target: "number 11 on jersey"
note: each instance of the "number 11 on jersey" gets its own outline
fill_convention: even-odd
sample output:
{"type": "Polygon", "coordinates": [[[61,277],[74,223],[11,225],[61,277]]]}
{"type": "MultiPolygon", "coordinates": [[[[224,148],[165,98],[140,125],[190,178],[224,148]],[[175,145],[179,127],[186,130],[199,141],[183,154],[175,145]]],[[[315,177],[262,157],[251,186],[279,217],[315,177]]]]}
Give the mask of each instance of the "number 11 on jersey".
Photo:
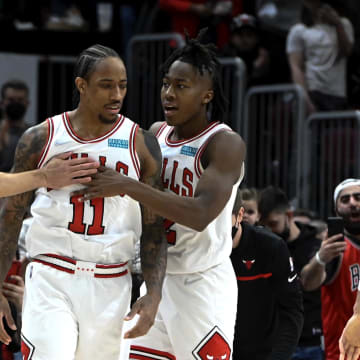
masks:
{"type": "Polygon", "coordinates": [[[91,208],[92,206],[93,214],[92,223],[88,224],[84,223],[84,218],[85,202],[78,201],[80,195],[70,196],[70,202],[73,207],[73,220],[68,225],[68,229],[75,233],[81,234],[94,235],[99,235],[104,233],[103,219],[104,207],[104,198],[96,198],[89,201],[91,208]]]}

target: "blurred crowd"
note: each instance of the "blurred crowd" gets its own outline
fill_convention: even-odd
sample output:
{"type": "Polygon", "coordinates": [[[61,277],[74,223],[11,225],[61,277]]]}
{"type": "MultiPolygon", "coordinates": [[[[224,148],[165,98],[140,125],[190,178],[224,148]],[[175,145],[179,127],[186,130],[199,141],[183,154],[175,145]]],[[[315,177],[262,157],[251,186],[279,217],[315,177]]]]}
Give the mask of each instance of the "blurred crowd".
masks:
{"type": "Polygon", "coordinates": [[[181,34],[187,31],[190,37],[195,36],[200,28],[207,27],[208,40],[216,44],[222,56],[240,56],[246,65],[248,72],[248,85],[285,83],[293,81],[307,88],[307,102],[309,111],[332,109],[333,103],[335,109],[353,108],[358,107],[360,95],[359,37],[360,33],[359,7],[355,0],[338,1],[296,0],[292,1],[276,0],[258,0],[254,1],[234,0],[152,0],[145,1],[55,0],[43,0],[35,3],[21,0],[3,0],[0,4],[0,28],[17,31],[74,32],[89,33],[90,38],[94,33],[117,34],[119,46],[118,51],[125,56],[128,42],[133,35],[146,33],[177,32],[181,34]],[[316,9],[319,3],[326,5],[318,13],[316,9]],[[340,44],[339,53],[336,44],[340,44]]]}

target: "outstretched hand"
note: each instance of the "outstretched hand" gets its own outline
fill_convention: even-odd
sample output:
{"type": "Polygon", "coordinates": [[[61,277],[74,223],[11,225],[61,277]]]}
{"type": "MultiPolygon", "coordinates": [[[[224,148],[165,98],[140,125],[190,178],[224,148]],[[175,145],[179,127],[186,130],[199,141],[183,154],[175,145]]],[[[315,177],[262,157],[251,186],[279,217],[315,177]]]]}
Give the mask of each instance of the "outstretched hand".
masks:
{"type": "Polygon", "coordinates": [[[114,170],[106,167],[100,166],[97,174],[92,176],[92,181],[87,184],[85,188],[75,192],[71,195],[78,196],[80,201],[89,200],[94,198],[109,197],[120,195],[126,192],[125,190],[126,184],[130,181],[129,177],[125,176],[114,170]]]}
{"type": "Polygon", "coordinates": [[[148,294],[144,295],[146,296],[141,297],[135,302],[130,311],[125,318],[126,321],[132,320],[138,313],[139,317],[135,326],[125,333],[124,338],[130,339],[145,335],[153,325],[158,308],[160,299],[156,300],[155,298],[148,294]]]}
{"type": "Polygon", "coordinates": [[[360,315],[354,314],[348,321],[344,329],[341,337],[339,341],[340,355],[340,360],[345,360],[345,358],[348,360],[358,360],[360,353],[360,315]]]}
{"type": "Polygon", "coordinates": [[[74,184],[81,184],[91,182],[91,175],[95,174],[100,163],[90,158],[81,158],[69,159],[72,153],[68,152],[57,156],[52,159],[46,164],[42,170],[44,174],[47,187],[55,189],[74,184]]]}

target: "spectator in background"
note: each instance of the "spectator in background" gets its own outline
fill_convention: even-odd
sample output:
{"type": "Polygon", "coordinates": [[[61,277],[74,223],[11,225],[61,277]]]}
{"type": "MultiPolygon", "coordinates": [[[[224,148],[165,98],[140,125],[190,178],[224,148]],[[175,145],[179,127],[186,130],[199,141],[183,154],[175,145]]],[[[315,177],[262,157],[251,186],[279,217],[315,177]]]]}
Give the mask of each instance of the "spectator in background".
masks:
{"type": "Polygon", "coordinates": [[[29,105],[29,90],[27,84],[21,80],[17,79],[13,79],[6,82],[1,89],[1,106],[3,117],[0,126],[0,171],[4,172],[8,172],[12,167],[14,159],[15,151],[18,141],[28,126],[26,125],[25,120],[26,111],[29,105]]]}
{"type": "MultiPolygon", "coordinates": [[[[295,269],[298,274],[301,274],[302,269],[308,264],[320,247],[321,241],[317,236],[317,231],[312,227],[305,224],[295,223],[290,205],[286,195],[281,189],[270,186],[260,191],[258,208],[260,213],[260,224],[267,227],[276,234],[282,237],[286,242],[293,260],[295,269]]],[[[323,356],[321,345],[322,326],[321,319],[321,293],[319,288],[312,291],[303,291],[304,317],[304,324],[302,333],[297,347],[292,359],[295,360],[322,360],[323,356]]]]}
{"type": "MultiPolygon", "coordinates": [[[[321,247],[316,255],[304,269],[302,276],[304,288],[311,290],[322,286],[322,315],[325,346],[325,360],[338,360],[340,355],[339,348],[339,340],[346,323],[353,313],[353,308],[356,298],[359,281],[360,247],[360,179],[346,179],[335,187],[333,200],[336,214],[343,218],[345,238],[342,234],[334,235],[323,241],[321,247]]],[[[348,360],[357,360],[358,358],[347,357],[348,360]]],[[[349,334],[345,331],[345,338],[349,334]]],[[[360,334],[355,334],[359,338],[360,334]]],[[[346,354],[350,356],[351,352],[346,354]]]]}
{"type": "Polygon", "coordinates": [[[303,0],[301,22],[292,27],[287,38],[287,53],[293,82],[302,86],[305,90],[308,112],[342,110],[347,108],[346,87],[346,71],[347,59],[351,54],[354,41],[353,28],[349,20],[339,15],[332,7],[320,0],[303,0]]]}
{"type": "Polygon", "coordinates": [[[281,238],[261,227],[253,226],[243,221],[244,210],[241,191],[238,191],[232,214],[232,224],[238,223],[237,227],[233,228],[233,248],[231,259],[238,281],[238,298],[237,317],[235,330],[233,356],[233,360],[289,360],[297,345],[303,325],[303,313],[302,296],[299,282],[286,244],[281,238]]]}
{"type": "Polygon", "coordinates": [[[249,87],[255,85],[264,84],[269,82],[270,64],[270,58],[268,50],[261,44],[260,34],[256,24],[256,18],[247,14],[242,14],[233,18],[231,28],[232,29],[229,43],[223,48],[223,56],[238,56],[244,61],[247,71],[247,86],[249,87]]]}
{"type": "Polygon", "coordinates": [[[296,208],[293,213],[294,217],[294,221],[306,224],[308,224],[313,220],[317,217],[316,216],[314,212],[308,209],[300,208],[296,208]]]}
{"type": "Polygon", "coordinates": [[[197,34],[201,28],[208,27],[210,36],[207,40],[215,43],[220,49],[228,42],[229,36],[229,29],[228,24],[232,16],[240,13],[242,9],[242,0],[159,0],[159,8],[168,12],[171,17],[172,31],[183,34],[185,29],[189,34],[190,38],[196,37],[197,34]]]}
{"type": "Polygon", "coordinates": [[[256,225],[259,219],[258,204],[258,193],[257,189],[253,188],[244,188],[239,190],[239,195],[242,207],[244,208],[244,213],[242,217],[242,221],[247,223],[251,225],[256,225]]]}

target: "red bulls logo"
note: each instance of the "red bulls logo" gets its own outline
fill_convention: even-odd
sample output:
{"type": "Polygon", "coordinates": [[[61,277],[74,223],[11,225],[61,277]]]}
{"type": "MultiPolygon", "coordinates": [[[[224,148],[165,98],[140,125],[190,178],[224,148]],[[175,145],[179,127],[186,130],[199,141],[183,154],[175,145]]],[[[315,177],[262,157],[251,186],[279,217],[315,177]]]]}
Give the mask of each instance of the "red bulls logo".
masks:
{"type": "Polygon", "coordinates": [[[193,354],[196,360],[229,360],[231,355],[231,348],[228,343],[225,337],[222,333],[219,328],[215,326],[211,331],[199,344],[194,350],[193,354]]]}
{"type": "Polygon", "coordinates": [[[245,265],[248,270],[250,270],[252,266],[255,261],[256,260],[242,260],[242,261],[245,265]]]}

